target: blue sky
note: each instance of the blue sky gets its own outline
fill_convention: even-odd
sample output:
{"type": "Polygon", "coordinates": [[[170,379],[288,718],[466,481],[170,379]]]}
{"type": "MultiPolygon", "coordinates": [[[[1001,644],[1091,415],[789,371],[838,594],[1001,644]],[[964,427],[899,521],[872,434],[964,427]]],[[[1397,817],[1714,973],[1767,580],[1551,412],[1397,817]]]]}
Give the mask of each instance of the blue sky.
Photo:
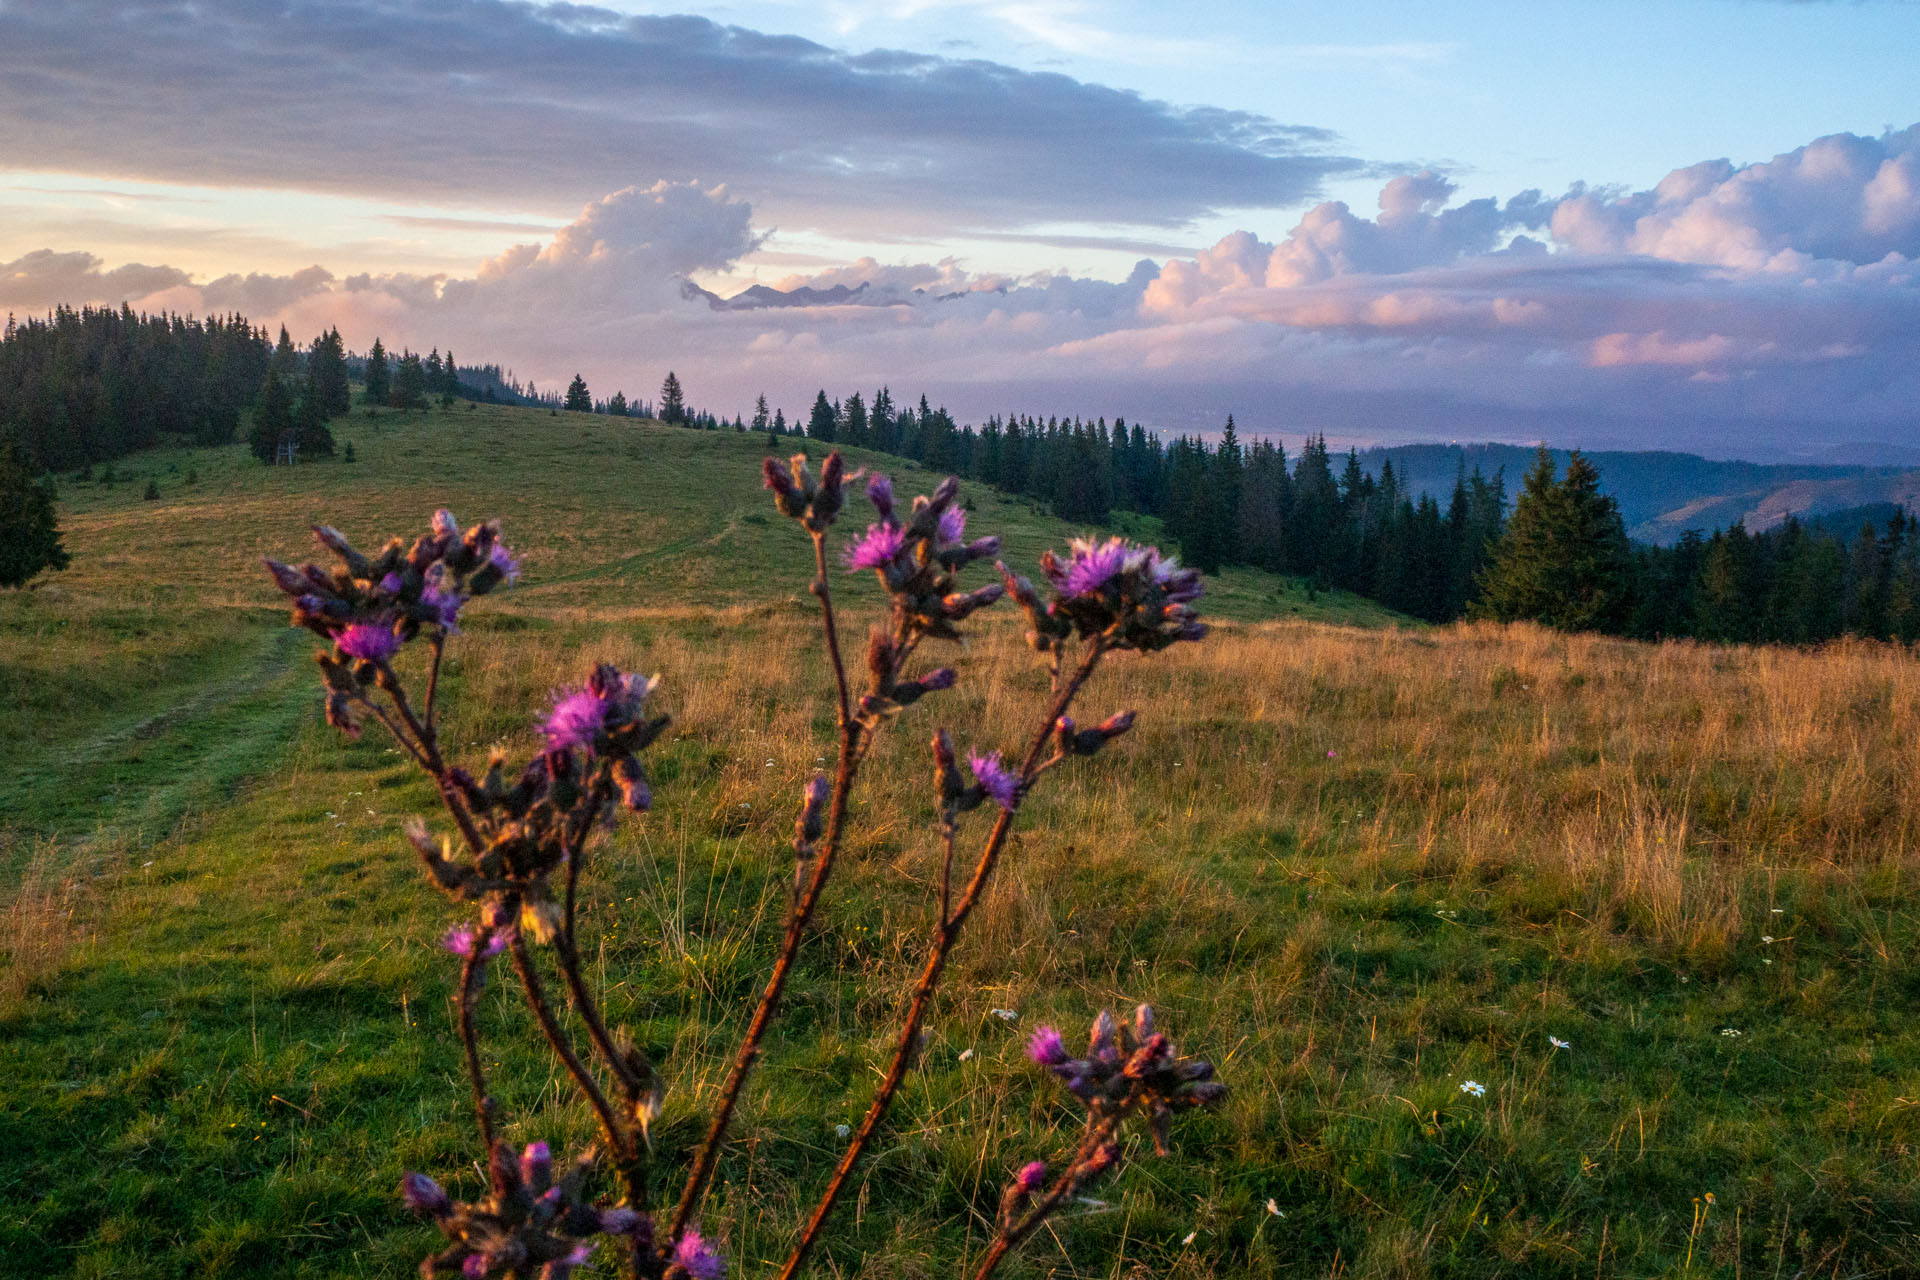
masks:
{"type": "Polygon", "coordinates": [[[985,2],[550,6],[491,0],[202,1],[191,8],[88,0],[0,0],[0,277],[0,307],[27,311],[66,301],[241,310],[301,332],[337,322],[350,342],[453,346],[551,382],[582,370],[598,391],[654,387],[668,363],[716,410],[902,384],[973,416],[1005,409],[1138,416],[1173,429],[1210,429],[1230,410],[1256,431],[1324,430],[1338,439],[1487,438],[1681,446],[1770,457],[1920,434],[1920,286],[1920,5],[1906,3],[1308,4],[985,2]],[[689,283],[726,296],[750,283],[866,286],[856,306],[716,311],[689,283]]]}

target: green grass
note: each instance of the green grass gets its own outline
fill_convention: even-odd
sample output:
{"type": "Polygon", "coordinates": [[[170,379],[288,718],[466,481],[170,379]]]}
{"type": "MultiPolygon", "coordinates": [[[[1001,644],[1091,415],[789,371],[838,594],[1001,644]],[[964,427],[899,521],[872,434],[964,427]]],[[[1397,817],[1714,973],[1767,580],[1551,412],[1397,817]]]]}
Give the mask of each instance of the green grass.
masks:
{"type": "MultiPolygon", "coordinates": [[[[1393,620],[1370,606],[1250,573],[1208,584],[1210,613],[1235,621],[1195,650],[1114,666],[1090,692],[1089,713],[1137,704],[1142,726],[1108,752],[1049,779],[956,966],[924,1056],[819,1274],[952,1275],[979,1246],[1002,1179],[1069,1140],[1072,1115],[1018,1053],[1025,1030],[1150,998],[1187,1050],[1214,1058],[1236,1091],[1221,1113],[1183,1118],[1171,1161],[1141,1154],[1005,1274],[1027,1276],[1903,1276],[1920,1256],[1920,1046],[1913,870],[1920,680],[1913,657],[1862,645],[1811,657],[1563,640],[1525,631],[1360,629],[1393,620]]],[[[756,488],[762,440],[536,412],[466,409],[347,425],[359,462],[266,470],[234,450],[140,456],[115,487],[67,485],[61,499],[74,568],[0,605],[0,794],[6,875],[74,880],[23,995],[0,1006],[0,1257],[21,1277],[391,1276],[409,1273],[432,1239],[391,1194],[403,1167],[476,1187],[437,935],[452,916],[421,882],[398,825],[432,798],[384,742],[345,743],[319,724],[305,637],[286,631],[256,557],[304,555],[304,524],[324,518],[361,540],[418,529],[432,506],[503,518],[526,563],[521,585],[477,604],[449,670],[449,738],[473,759],[495,739],[524,751],[544,691],[601,657],[662,674],[676,728],[652,751],[658,807],[603,846],[587,917],[603,999],[671,1078],[655,1185],[667,1195],[774,944],[795,790],[827,745],[823,674],[810,633],[804,544],[756,488]]],[[[961,688],[910,711],[876,754],[860,831],[703,1215],[746,1275],[775,1260],[865,1102],[922,941],[931,858],[920,743],[936,721],[974,742],[1005,745],[1036,678],[1004,621],[960,652],[961,688]]],[[[481,1021],[514,1140],[587,1141],[588,1123],[533,1045],[509,983],[494,983],[481,1021]]],[[[972,529],[1006,533],[1010,560],[1027,564],[1066,531],[1023,503],[977,493],[972,529]]],[[[849,627],[862,626],[874,593],[848,579],[849,627]]]]}

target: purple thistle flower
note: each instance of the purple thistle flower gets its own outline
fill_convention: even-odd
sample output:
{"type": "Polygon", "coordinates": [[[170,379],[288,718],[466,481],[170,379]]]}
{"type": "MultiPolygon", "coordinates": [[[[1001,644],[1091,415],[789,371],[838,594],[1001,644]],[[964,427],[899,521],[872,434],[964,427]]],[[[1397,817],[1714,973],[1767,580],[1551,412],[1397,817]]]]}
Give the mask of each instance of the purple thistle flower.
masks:
{"type": "Polygon", "coordinates": [[[397,571],[389,571],[381,580],[378,585],[380,590],[389,594],[398,595],[404,586],[404,580],[397,571]]]}
{"type": "Polygon", "coordinates": [[[1004,809],[1010,812],[1014,810],[1019,800],[1020,779],[1004,767],[1000,754],[996,751],[969,757],[969,764],[982,790],[1004,809]]]}
{"type": "Polygon", "coordinates": [[[1032,1033],[1027,1046],[1027,1054],[1031,1060],[1042,1066],[1053,1067],[1067,1061],[1069,1057],[1061,1035],[1057,1029],[1049,1025],[1041,1025],[1032,1033]]]}
{"type": "Polygon", "coordinates": [[[1055,585],[1065,594],[1071,596],[1098,592],[1125,568],[1128,556],[1126,542],[1116,537],[1097,544],[1089,539],[1073,539],[1068,564],[1054,575],[1055,585]]]}
{"type": "Polygon", "coordinates": [[[677,1243],[674,1252],[675,1261],[697,1280],[721,1280],[725,1275],[726,1266],[723,1257],[716,1251],[708,1247],[697,1228],[688,1228],[677,1243]]]}
{"type": "Polygon", "coordinates": [[[604,726],[608,704],[593,692],[584,687],[564,691],[557,697],[548,715],[538,728],[547,738],[549,750],[558,752],[576,747],[590,748],[604,726]]]}
{"type": "Polygon", "coordinates": [[[436,572],[431,574],[420,598],[421,604],[435,612],[435,621],[449,633],[458,633],[457,619],[459,611],[466,601],[467,597],[444,586],[445,576],[441,566],[436,566],[436,572]]]}
{"type": "Polygon", "coordinates": [[[448,509],[442,508],[435,512],[432,521],[433,529],[436,535],[450,539],[457,538],[459,534],[458,523],[453,513],[448,509]]]}
{"type": "Polygon", "coordinates": [[[1018,1182],[1022,1190],[1030,1193],[1039,1190],[1046,1178],[1047,1167],[1043,1161],[1032,1161],[1025,1165],[1018,1174],[1018,1182]]]}
{"type": "Polygon", "coordinates": [[[577,1246],[562,1258],[548,1262],[539,1273],[541,1280],[567,1280],[574,1269],[588,1263],[597,1247],[597,1242],[590,1241],[577,1246]]]}
{"type": "Polygon", "coordinates": [[[882,569],[900,553],[905,541],[905,531],[889,522],[870,525],[864,536],[843,551],[843,562],[850,572],[865,569],[882,569]]]}
{"type": "Polygon", "coordinates": [[[894,504],[894,493],[891,479],[884,474],[876,473],[869,478],[866,488],[867,496],[882,518],[883,522],[891,523],[893,518],[894,504]]]}
{"type": "Polygon", "coordinates": [[[462,1264],[462,1273],[470,1280],[483,1280],[493,1263],[492,1255],[485,1253],[475,1253],[467,1256],[462,1264]]]}
{"type": "Polygon", "coordinates": [[[938,533],[941,542],[947,544],[958,544],[964,540],[966,517],[965,510],[957,506],[950,506],[940,513],[938,521],[938,533]]]}
{"type": "Polygon", "coordinates": [[[957,679],[957,674],[952,668],[942,667],[928,673],[917,681],[919,685],[924,691],[939,691],[953,688],[957,679]]]}
{"type": "MultiPolygon", "coordinates": [[[[451,927],[442,935],[441,946],[451,954],[464,958],[474,956],[478,942],[478,934],[470,924],[460,924],[451,927]]],[[[480,958],[490,958],[500,953],[508,942],[505,929],[496,929],[489,936],[484,948],[480,950],[480,958]]]]}
{"type": "Polygon", "coordinates": [[[403,1174],[400,1185],[400,1193],[407,1210],[423,1216],[441,1217],[451,1211],[451,1202],[446,1193],[435,1180],[423,1174],[409,1171],[403,1174]]]}
{"type": "Polygon", "coordinates": [[[341,652],[351,658],[379,663],[386,662],[398,652],[401,642],[389,626],[369,623],[356,623],[335,634],[335,641],[341,652]]]}
{"type": "Polygon", "coordinates": [[[507,583],[511,585],[515,583],[520,575],[519,560],[512,555],[510,550],[503,542],[496,540],[493,544],[488,557],[488,563],[502,574],[507,583]]]}

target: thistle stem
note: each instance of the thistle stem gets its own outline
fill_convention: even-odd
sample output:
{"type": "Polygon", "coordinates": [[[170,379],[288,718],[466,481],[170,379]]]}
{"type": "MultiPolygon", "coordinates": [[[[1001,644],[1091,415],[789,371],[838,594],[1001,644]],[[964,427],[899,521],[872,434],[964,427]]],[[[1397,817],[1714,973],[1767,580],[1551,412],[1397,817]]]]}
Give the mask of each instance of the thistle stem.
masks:
{"type": "Polygon", "coordinates": [[[775,1016],[804,936],[832,872],[841,843],[850,794],[857,771],[862,732],[861,723],[852,717],[848,682],[839,644],[827,573],[824,535],[814,534],[816,577],[812,590],[820,602],[823,628],[837,695],[839,751],[826,828],[811,878],[790,911],[780,951],[724,1083],[706,1137],[695,1153],[688,1177],[661,1246],[670,1249],[692,1219],[717,1167],[720,1152],[747,1078],[760,1055],[760,1044],[775,1016]]]}
{"type": "MultiPolygon", "coordinates": [[[[989,882],[1014,821],[1014,810],[1001,810],[984,846],[969,884],[950,915],[946,910],[934,931],[932,948],[917,985],[888,1070],[848,1147],[779,1274],[782,1280],[790,1280],[800,1272],[848,1178],[885,1116],[906,1077],[919,1045],[920,1031],[938,988],[951,951],[989,882]]],[[[1065,713],[1106,650],[1097,638],[1068,682],[1056,690],[1046,715],[1030,745],[1021,768],[1022,783],[1034,773],[1059,717],[1065,713]]]]}

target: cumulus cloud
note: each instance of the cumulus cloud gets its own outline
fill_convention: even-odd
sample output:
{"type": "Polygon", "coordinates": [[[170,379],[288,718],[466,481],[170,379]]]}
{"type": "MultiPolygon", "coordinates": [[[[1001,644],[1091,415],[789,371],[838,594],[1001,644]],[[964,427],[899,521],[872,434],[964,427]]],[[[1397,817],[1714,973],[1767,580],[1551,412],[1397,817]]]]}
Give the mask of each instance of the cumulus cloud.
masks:
{"type": "Polygon", "coordinates": [[[172,267],[128,264],[105,271],[101,259],[85,251],[59,252],[44,249],[28,253],[10,262],[0,262],[0,308],[23,311],[42,310],[56,305],[117,304],[132,298],[141,298],[190,281],[188,274],[172,267]]]}
{"type": "Polygon", "coordinates": [[[1738,168],[1722,158],[1673,171],[1651,191],[1622,194],[1576,190],[1558,203],[1550,223],[1555,243],[1583,253],[1625,253],[1746,270],[1802,271],[1818,260],[1867,265],[1893,255],[1920,259],[1920,124],[1876,139],[1838,133],[1762,163],[1738,168]]]}
{"type": "MultiPolygon", "coordinates": [[[[184,285],[169,268],[146,268],[171,306],[242,296],[282,308],[255,321],[287,321],[297,334],[338,322],[352,344],[453,345],[464,357],[498,359],[549,384],[583,371],[596,391],[645,395],[671,366],[701,404],[731,413],[762,391],[794,413],[819,389],[927,391],[967,419],[1010,410],[1123,414],[1178,429],[1213,428],[1231,411],[1247,430],[1324,430],[1367,438],[1549,438],[1588,445],[1665,445],[1752,456],[1910,431],[1920,394],[1920,268],[1911,252],[1917,195],[1908,179],[1915,129],[1877,139],[1825,139],[1763,165],[1690,165],[1648,191],[1460,202],[1444,174],[1408,174],[1386,183],[1372,218],[1324,203],[1275,239],[1239,231],[1191,257],[1142,261],[1125,281],[980,273],[957,261],[884,264],[869,258],[781,281],[782,289],[868,286],[864,304],[715,310],[681,287],[688,273],[725,272],[759,244],[753,207],[725,189],[674,183],[625,189],[592,202],[546,242],[516,245],[462,277],[303,274],[184,285]]],[[[113,275],[85,254],[48,256],[94,276],[113,275]]]]}
{"type": "Polygon", "coordinates": [[[1184,108],[1070,78],[991,63],[889,51],[852,53],[685,16],[629,16],[581,5],[439,0],[201,0],[190,6],[82,0],[13,0],[0,6],[0,117],[33,124],[0,132],[0,166],[192,182],[478,202],[557,213],[608,190],[608,174],[643,182],[726,182],[783,224],[904,233],[1019,227],[1063,220],[1174,227],[1222,208],[1282,208],[1310,197],[1326,177],[1360,171],[1359,162],[1329,153],[1330,134],[1244,112],[1184,108]]]}

